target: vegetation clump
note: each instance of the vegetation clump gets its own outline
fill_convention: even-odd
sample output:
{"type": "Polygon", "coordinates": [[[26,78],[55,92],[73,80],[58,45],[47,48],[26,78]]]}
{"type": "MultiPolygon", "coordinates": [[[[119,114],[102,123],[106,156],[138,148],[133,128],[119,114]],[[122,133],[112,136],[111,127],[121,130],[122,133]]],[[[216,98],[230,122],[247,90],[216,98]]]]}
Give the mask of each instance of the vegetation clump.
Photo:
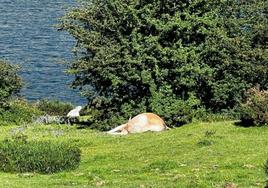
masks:
{"type": "Polygon", "coordinates": [[[33,122],[35,118],[39,116],[45,114],[34,106],[36,105],[31,104],[26,101],[22,99],[14,99],[10,101],[9,100],[8,108],[0,108],[0,119],[1,125],[8,125],[13,124],[18,125],[24,123],[29,123],[33,122]]]}
{"type": "Polygon", "coordinates": [[[13,95],[18,93],[22,87],[23,85],[21,77],[18,74],[18,70],[19,70],[18,66],[14,65],[11,64],[3,60],[0,60],[0,111],[2,107],[3,108],[7,108],[9,104],[9,100],[13,95]]]}
{"type": "Polygon", "coordinates": [[[263,90],[263,91],[258,90],[260,89],[253,88],[247,91],[247,98],[245,102],[241,104],[241,109],[240,107],[241,115],[241,121],[243,125],[260,125],[268,125],[268,91],[263,90]]]}
{"type": "Polygon", "coordinates": [[[74,108],[74,106],[70,103],[62,102],[58,100],[53,100],[43,99],[36,103],[36,107],[41,111],[49,115],[54,116],[66,116],[68,112],[74,108]]]}
{"type": "Polygon", "coordinates": [[[63,143],[59,143],[50,141],[27,141],[24,137],[20,136],[16,139],[10,140],[6,140],[0,143],[0,170],[6,172],[27,172],[48,173],[52,173],[59,172],[65,170],[74,169],[79,166],[80,158],[80,149],[76,147],[63,143]]]}

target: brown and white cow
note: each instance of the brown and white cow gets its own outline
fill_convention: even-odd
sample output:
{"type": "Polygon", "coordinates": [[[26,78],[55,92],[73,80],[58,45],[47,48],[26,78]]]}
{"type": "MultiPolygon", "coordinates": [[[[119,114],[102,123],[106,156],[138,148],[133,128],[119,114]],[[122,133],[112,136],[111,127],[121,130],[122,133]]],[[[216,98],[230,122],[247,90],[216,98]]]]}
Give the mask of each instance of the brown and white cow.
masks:
{"type": "Polygon", "coordinates": [[[167,129],[169,129],[165,124],[165,123],[162,118],[161,118],[157,115],[153,113],[142,113],[129,120],[128,122],[117,127],[107,132],[109,134],[121,135],[125,135],[131,133],[141,133],[149,131],[153,131],[158,132],[163,131],[167,129]]]}

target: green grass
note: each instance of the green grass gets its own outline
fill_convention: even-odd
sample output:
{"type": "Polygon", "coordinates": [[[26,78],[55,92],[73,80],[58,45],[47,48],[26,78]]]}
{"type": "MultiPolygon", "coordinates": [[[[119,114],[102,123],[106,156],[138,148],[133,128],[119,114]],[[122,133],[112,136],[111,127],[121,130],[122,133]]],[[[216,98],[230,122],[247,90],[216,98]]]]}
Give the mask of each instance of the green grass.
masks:
{"type": "Polygon", "coordinates": [[[4,173],[0,172],[0,187],[18,188],[25,187],[58,187],[62,188],[69,187],[156,187],[180,187],[184,188],[203,187],[223,187],[228,183],[233,183],[240,187],[264,187],[266,178],[264,171],[264,165],[268,157],[268,127],[260,127],[246,128],[234,126],[233,122],[220,122],[216,123],[195,123],[160,133],[152,133],[136,134],[124,136],[112,136],[87,129],[77,129],[74,127],[62,125],[44,126],[29,126],[19,130],[17,126],[8,126],[0,127],[0,141],[16,133],[16,131],[22,131],[28,136],[29,140],[48,140],[67,141],[80,147],[82,151],[81,163],[78,169],[71,171],[48,175],[33,174],[29,173],[19,174],[4,173]]]}

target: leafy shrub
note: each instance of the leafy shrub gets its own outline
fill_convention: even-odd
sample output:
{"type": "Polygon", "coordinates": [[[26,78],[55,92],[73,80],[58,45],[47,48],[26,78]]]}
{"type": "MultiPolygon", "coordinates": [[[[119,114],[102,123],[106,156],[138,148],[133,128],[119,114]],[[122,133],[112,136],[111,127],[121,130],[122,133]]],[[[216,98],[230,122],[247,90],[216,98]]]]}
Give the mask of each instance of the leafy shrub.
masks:
{"type": "Polygon", "coordinates": [[[253,88],[249,90],[248,89],[246,102],[241,104],[240,112],[241,114],[241,121],[243,125],[267,125],[268,123],[268,91],[260,91],[259,89],[253,88]]]}
{"type": "Polygon", "coordinates": [[[212,145],[216,142],[212,141],[214,140],[212,139],[216,132],[215,130],[207,130],[206,132],[205,130],[204,137],[200,139],[197,143],[197,145],[201,146],[199,147],[204,147],[212,145]]]}
{"type": "Polygon", "coordinates": [[[58,116],[56,115],[62,116],[67,115],[68,112],[74,108],[74,107],[71,103],[67,103],[56,100],[51,100],[45,99],[36,103],[37,108],[42,111],[49,115],[58,116]]]}
{"type": "Polygon", "coordinates": [[[32,122],[33,119],[38,116],[44,114],[33,105],[24,100],[20,99],[13,100],[9,102],[9,107],[7,108],[1,109],[0,107],[0,119],[1,125],[17,124],[16,125],[23,123],[27,123],[32,122]]]}
{"type": "Polygon", "coordinates": [[[56,143],[49,141],[32,141],[28,142],[24,139],[17,139],[13,140],[6,140],[0,143],[0,170],[6,172],[28,172],[49,173],[53,173],[63,171],[63,170],[74,169],[79,166],[80,158],[80,149],[76,147],[68,145],[64,143],[56,143]]]}
{"type": "Polygon", "coordinates": [[[7,107],[8,105],[9,100],[12,95],[18,93],[22,87],[22,79],[18,76],[17,71],[18,73],[18,67],[14,65],[7,63],[6,61],[0,60],[0,108],[7,107]]]}

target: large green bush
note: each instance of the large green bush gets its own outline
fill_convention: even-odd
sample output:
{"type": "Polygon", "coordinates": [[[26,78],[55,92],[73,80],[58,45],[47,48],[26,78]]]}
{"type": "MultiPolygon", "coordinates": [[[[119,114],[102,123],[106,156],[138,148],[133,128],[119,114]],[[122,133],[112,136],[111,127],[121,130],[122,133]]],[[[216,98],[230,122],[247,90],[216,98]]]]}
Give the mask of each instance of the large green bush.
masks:
{"type": "Polygon", "coordinates": [[[241,104],[240,112],[241,114],[241,121],[243,125],[268,125],[268,91],[260,91],[259,89],[253,88],[247,92],[247,97],[246,102],[241,104]]]}
{"type": "Polygon", "coordinates": [[[18,67],[14,65],[10,64],[3,60],[0,60],[0,108],[7,107],[8,105],[9,100],[11,96],[19,92],[22,87],[22,79],[19,77],[18,72],[18,67]]]}
{"type": "Polygon", "coordinates": [[[16,140],[7,140],[0,143],[0,170],[6,172],[28,172],[49,173],[53,173],[78,167],[80,160],[80,150],[79,148],[62,143],[57,143],[50,141],[27,141],[23,139],[18,139],[16,140]]]}
{"type": "Polygon", "coordinates": [[[105,128],[121,123],[130,117],[142,112],[156,112],[166,120],[172,126],[187,122],[191,119],[193,109],[203,107],[215,113],[235,108],[244,97],[244,92],[258,82],[262,88],[268,88],[267,63],[267,56],[265,52],[267,41],[267,22],[266,11],[267,5],[262,0],[252,1],[213,1],[195,0],[191,1],[185,0],[180,1],[174,0],[167,1],[159,0],[92,0],[91,2],[83,1],[83,5],[69,12],[62,20],[61,29],[69,32],[77,41],[75,52],[77,59],[71,64],[69,72],[75,75],[73,86],[82,89],[84,94],[88,97],[88,107],[94,109],[94,119],[96,127],[101,126],[105,128]]]}

